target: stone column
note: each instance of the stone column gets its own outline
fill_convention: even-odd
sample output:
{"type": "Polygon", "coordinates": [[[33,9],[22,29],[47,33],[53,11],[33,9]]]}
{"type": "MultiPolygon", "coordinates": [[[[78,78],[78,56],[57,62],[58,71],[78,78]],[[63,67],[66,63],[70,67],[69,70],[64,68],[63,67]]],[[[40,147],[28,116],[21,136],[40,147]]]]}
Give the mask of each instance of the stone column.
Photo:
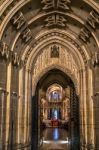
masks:
{"type": "Polygon", "coordinates": [[[94,69],[94,94],[92,98],[93,98],[94,110],[94,122],[95,136],[95,149],[98,150],[99,150],[99,53],[95,55],[94,64],[93,63],[94,69]]]}
{"type": "Polygon", "coordinates": [[[6,97],[8,93],[9,92],[5,92],[7,91],[2,88],[0,88],[0,149],[5,149],[5,143],[6,145],[5,138],[5,132],[6,134],[5,129],[5,123],[6,117],[5,113],[6,109],[6,97]]]}
{"type": "Polygon", "coordinates": [[[23,69],[22,67],[19,71],[19,93],[20,97],[18,103],[18,126],[17,124],[18,128],[17,138],[17,142],[19,145],[23,144],[23,137],[22,139],[23,133],[23,127],[22,129],[23,125],[22,111],[22,110],[24,106],[24,102],[23,97],[24,99],[23,94],[23,69]]]}
{"type": "Polygon", "coordinates": [[[10,127],[9,138],[10,140],[9,145],[9,149],[12,150],[16,147],[19,145],[16,145],[17,137],[17,131],[18,133],[17,126],[17,107],[16,106],[18,105],[16,105],[18,101],[19,97],[17,93],[13,91],[11,94],[11,102],[10,111],[11,109],[10,114],[10,127]]]}
{"type": "Polygon", "coordinates": [[[26,70],[25,75],[25,93],[24,108],[24,115],[23,113],[24,117],[24,138],[23,136],[24,140],[24,144],[30,144],[31,136],[31,118],[32,120],[31,115],[31,109],[32,105],[31,107],[32,103],[32,99],[31,101],[32,97],[31,90],[31,82],[32,84],[31,77],[31,72],[28,68],[28,70],[26,70]]]}

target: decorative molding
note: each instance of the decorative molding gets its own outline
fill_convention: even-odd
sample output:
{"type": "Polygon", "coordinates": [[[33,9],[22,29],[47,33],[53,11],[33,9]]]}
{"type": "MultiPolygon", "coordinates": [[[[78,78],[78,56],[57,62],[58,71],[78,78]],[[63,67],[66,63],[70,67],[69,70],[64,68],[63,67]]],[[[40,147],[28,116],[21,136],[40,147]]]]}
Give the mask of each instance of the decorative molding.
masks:
{"type": "Polygon", "coordinates": [[[94,55],[92,60],[92,64],[94,68],[97,67],[99,67],[99,52],[96,52],[98,53],[94,53],[96,54],[94,55]]]}
{"type": "Polygon", "coordinates": [[[21,32],[21,38],[25,44],[26,43],[30,41],[31,39],[32,41],[32,35],[31,31],[28,27],[28,25],[22,12],[17,12],[19,13],[15,14],[11,21],[13,25],[16,29],[16,30],[20,30],[21,32]]]}
{"type": "Polygon", "coordinates": [[[0,41],[0,54],[1,58],[8,60],[6,59],[8,59],[10,55],[10,51],[8,45],[4,42],[0,41]]]}
{"type": "Polygon", "coordinates": [[[43,8],[43,10],[47,10],[51,8],[55,8],[54,7],[55,0],[42,0],[41,3],[45,5],[43,8]]]}
{"type": "Polygon", "coordinates": [[[19,58],[18,54],[10,50],[9,47],[5,42],[1,41],[0,42],[0,56],[2,59],[11,61],[13,66],[19,67],[20,65],[20,67],[23,66],[24,66],[24,61],[22,61],[20,57],[19,58]]]}
{"type": "Polygon", "coordinates": [[[58,1],[54,0],[42,0],[41,3],[44,4],[43,10],[47,10],[52,8],[55,9],[61,8],[63,10],[68,10],[71,8],[67,5],[71,3],[71,1],[69,0],[56,0],[58,1]]]}
{"type": "Polygon", "coordinates": [[[82,56],[85,64],[87,63],[87,60],[85,55],[82,49],[76,41],[75,41],[71,38],[65,34],[56,32],[52,32],[54,33],[49,33],[43,36],[34,42],[32,47],[30,48],[26,54],[24,59],[24,63],[26,64],[29,57],[32,51],[39,43],[48,38],[54,36],[61,37],[65,40],[72,43],[78,50],[79,52],[82,56]]]}
{"type": "Polygon", "coordinates": [[[96,12],[92,10],[90,13],[89,18],[88,16],[87,23],[92,27],[90,28],[96,29],[97,24],[99,24],[99,16],[96,12]]]}
{"type": "Polygon", "coordinates": [[[22,12],[17,12],[19,13],[15,14],[11,21],[12,21],[12,23],[17,30],[21,29],[22,26],[26,24],[26,22],[24,16],[22,12]]]}
{"type": "Polygon", "coordinates": [[[79,36],[79,40],[80,38],[84,43],[85,41],[85,43],[89,41],[91,34],[89,30],[85,27],[83,27],[80,32],[79,36]]]}
{"type": "Polygon", "coordinates": [[[54,14],[52,15],[46,18],[48,19],[44,20],[48,23],[44,26],[48,27],[53,26],[55,27],[58,26],[65,27],[66,25],[67,20],[62,16],[58,14],[54,14]]]}
{"type": "Polygon", "coordinates": [[[54,45],[54,46],[53,45],[50,47],[50,46],[46,49],[43,50],[40,54],[36,56],[35,60],[33,62],[33,69],[32,67],[33,74],[33,78],[35,81],[36,76],[41,73],[43,69],[44,70],[47,67],[55,65],[63,66],[66,69],[72,72],[70,73],[73,75],[74,75],[78,82],[79,82],[79,74],[78,72],[79,68],[78,68],[74,58],[71,53],[64,49],[60,47],[60,50],[58,46],[54,45]],[[57,60],[56,57],[56,56],[51,58],[50,55],[50,48],[53,50],[53,47],[54,49],[55,51],[58,50],[58,54],[60,54],[60,57],[57,57],[57,60]]]}
{"type": "Polygon", "coordinates": [[[95,30],[97,25],[99,24],[99,17],[98,13],[96,13],[93,9],[90,13],[90,14],[87,19],[85,23],[83,28],[81,30],[78,36],[80,40],[81,39],[83,42],[87,43],[90,39],[91,35],[91,30],[95,29],[93,30],[95,30]],[[88,29],[91,28],[90,30],[88,29]]]}
{"type": "Polygon", "coordinates": [[[25,43],[29,42],[32,38],[31,30],[27,27],[22,31],[21,35],[22,39],[25,43]]]}

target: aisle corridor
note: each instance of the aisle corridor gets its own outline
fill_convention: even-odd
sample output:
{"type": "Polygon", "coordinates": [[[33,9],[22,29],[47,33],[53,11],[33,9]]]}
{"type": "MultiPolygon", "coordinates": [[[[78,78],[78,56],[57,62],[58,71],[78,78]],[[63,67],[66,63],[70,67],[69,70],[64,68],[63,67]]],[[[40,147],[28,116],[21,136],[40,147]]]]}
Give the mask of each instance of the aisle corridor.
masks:
{"type": "Polygon", "coordinates": [[[40,150],[70,150],[70,143],[68,133],[69,132],[63,129],[57,128],[48,128],[44,130],[43,135],[43,144],[40,150]]]}

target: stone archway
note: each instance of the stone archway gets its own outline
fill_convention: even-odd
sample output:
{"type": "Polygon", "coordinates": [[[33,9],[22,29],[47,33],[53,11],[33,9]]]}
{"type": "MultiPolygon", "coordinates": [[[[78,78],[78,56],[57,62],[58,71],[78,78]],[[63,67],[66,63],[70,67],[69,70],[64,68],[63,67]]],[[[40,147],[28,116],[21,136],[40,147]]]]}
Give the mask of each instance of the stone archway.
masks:
{"type": "Polygon", "coordinates": [[[70,86],[70,117],[69,126],[70,138],[69,136],[71,143],[71,148],[75,149],[75,150],[79,149],[80,134],[79,125],[79,98],[78,98],[74,84],[70,78],[70,77],[60,70],[56,68],[51,69],[42,75],[42,77],[40,77],[38,82],[37,83],[35,92],[32,98],[32,132],[31,130],[32,136],[32,149],[38,149],[42,140],[42,134],[41,119],[42,117],[40,111],[41,113],[41,99],[45,92],[43,91],[47,91],[45,89],[52,84],[57,83],[64,87],[65,89],[68,86],[70,86]],[[57,74],[57,77],[54,75],[57,74]]]}
{"type": "MultiPolygon", "coordinates": [[[[86,145],[87,147],[86,143],[92,143],[93,146],[94,142],[94,137],[93,114],[93,104],[91,101],[91,96],[93,95],[93,91],[92,87],[93,83],[93,79],[92,70],[88,67],[85,66],[84,69],[82,66],[79,71],[79,66],[75,60],[73,59],[77,70],[78,75],[73,72],[73,69],[68,68],[68,66],[62,64],[63,58],[56,59],[56,58],[52,60],[52,64],[50,60],[51,58],[46,55],[47,57],[48,62],[43,62],[43,65],[40,64],[41,60],[41,59],[46,60],[44,55],[43,54],[47,52],[48,48],[44,47],[45,48],[42,48],[40,53],[38,54],[40,55],[35,56],[33,60],[33,52],[31,55],[31,57],[30,57],[26,67],[27,68],[26,73],[26,79],[25,77],[26,83],[25,82],[26,87],[26,91],[25,95],[26,99],[31,99],[31,95],[33,96],[35,92],[37,83],[44,74],[45,73],[51,69],[56,68],[57,70],[57,68],[61,70],[70,76],[72,80],[73,80],[77,90],[79,96],[80,102],[79,106],[80,114],[80,135],[81,145],[83,149],[83,145],[86,145]],[[86,125],[90,124],[90,127],[86,125]],[[90,115],[92,117],[87,117],[90,115]],[[32,86],[32,90],[31,88],[32,86]],[[56,61],[53,61],[54,60],[56,61]],[[47,65],[44,65],[45,64],[47,65]]],[[[31,102],[27,102],[28,106],[29,111],[31,106],[31,102]]],[[[83,58],[80,62],[80,60],[79,57],[75,59],[77,59],[79,60],[77,61],[82,63],[83,58]]],[[[75,55],[74,56],[72,52],[71,55],[74,58],[75,58],[75,55]]],[[[72,63],[73,61],[71,61],[71,65],[72,63]]],[[[52,46],[52,45],[53,44],[49,45],[52,46]]],[[[37,50],[40,51],[40,50],[41,49],[37,50]]],[[[65,64],[67,63],[66,61],[65,64]]],[[[73,66],[72,64],[71,66],[73,66]]],[[[35,50],[36,52],[36,49],[35,50]]],[[[29,119],[30,121],[30,118],[29,119]]],[[[30,128],[29,129],[30,131],[30,128]]]]}

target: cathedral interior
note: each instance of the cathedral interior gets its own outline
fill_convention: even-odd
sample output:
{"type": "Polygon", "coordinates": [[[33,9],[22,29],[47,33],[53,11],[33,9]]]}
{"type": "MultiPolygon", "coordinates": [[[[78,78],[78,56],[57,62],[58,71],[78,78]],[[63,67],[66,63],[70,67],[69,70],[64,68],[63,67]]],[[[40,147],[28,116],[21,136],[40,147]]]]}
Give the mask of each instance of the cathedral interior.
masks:
{"type": "Polygon", "coordinates": [[[99,0],[0,0],[0,150],[99,150],[99,0]]]}

